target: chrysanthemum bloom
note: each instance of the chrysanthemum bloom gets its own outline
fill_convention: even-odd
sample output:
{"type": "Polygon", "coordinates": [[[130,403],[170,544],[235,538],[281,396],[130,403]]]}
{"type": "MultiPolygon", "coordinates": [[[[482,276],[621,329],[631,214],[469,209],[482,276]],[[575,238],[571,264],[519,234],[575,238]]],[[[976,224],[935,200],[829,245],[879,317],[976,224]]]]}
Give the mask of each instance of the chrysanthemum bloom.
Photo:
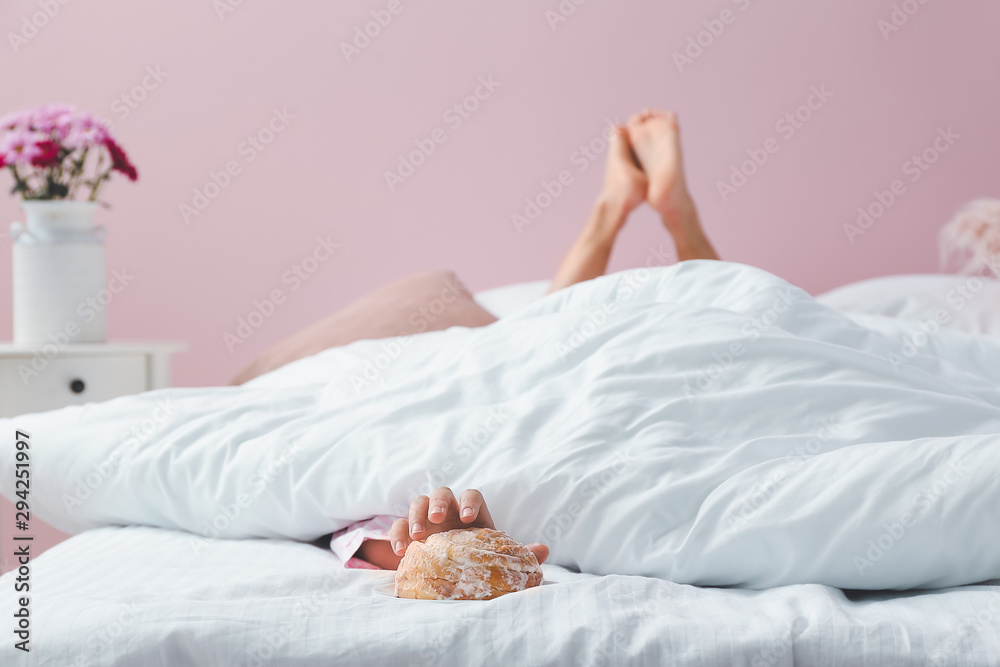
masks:
{"type": "Polygon", "coordinates": [[[946,269],[949,264],[959,263],[957,272],[965,274],[979,274],[985,266],[996,264],[1000,254],[1000,200],[983,198],[969,203],[941,230],[939,243],[942,264],[946,269]]]}
{"type": "Polygon", "coordinates": [[[5,163],[13,165],[30,165],[34,159],[42,153],[38,143],[49,140],[47,136],[31,130],[19,128],[6,133],[0,141],[0,154],[5,155],[5,163]]]}
{"type": "Polygon", "coordinates": [[[93,115],[64,104],[49,104],[3,116],[0,120],[0,167],[8,166],[15,180],[14,192],[20,192],[25,199],[45,200],[74,198],[81,186],[90,186],[89,201],[96,201],[103,184],[107,182],[112,171],[120,172],[134,182],[138,177],[137,171],[124,151],[111,136],[104,121],[93,115]],[[91,175],[86,174],[88,165],[95,172],[91,175]],[[110,167],[104,158],[105,150],[110,160],[110,167]]]}
{"type": "Polygon", "coordinates": [[[112,139],[109,137],[105,140],[105,145],[108,149],[112,160],[112,169],[124,174],[132,181],[137,180],[137,169],[132,165],[123,149],[112,139]]]}

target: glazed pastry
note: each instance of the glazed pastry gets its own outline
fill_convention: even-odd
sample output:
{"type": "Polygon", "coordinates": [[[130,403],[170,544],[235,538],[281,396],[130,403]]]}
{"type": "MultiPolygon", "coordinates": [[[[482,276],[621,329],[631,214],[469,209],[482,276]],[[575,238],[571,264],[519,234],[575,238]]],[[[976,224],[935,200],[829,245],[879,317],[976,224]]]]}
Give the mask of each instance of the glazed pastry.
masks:
{"type": "Polygon", "coordinates": [[[396,597],[416,599],[456,600],[489,599],[539,585],[542,579],[542,572],[535,555],[525,547],[502,532],[485,528],[455,529],[432,535],[422,542],[411,542],[396,571],[395,590],[396,597]]]}

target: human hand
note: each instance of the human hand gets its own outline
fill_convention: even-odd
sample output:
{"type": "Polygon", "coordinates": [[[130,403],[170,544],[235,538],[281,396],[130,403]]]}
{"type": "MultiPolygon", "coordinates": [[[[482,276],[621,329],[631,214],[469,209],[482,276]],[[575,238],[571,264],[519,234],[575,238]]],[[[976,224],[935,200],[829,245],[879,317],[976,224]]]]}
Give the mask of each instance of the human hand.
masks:
{"type": "MultiPolygon", "coordinates": [[[[408,518],[397,519],[391,527],[389,540],[393,553],[401,558],[412,541],[422,541],[434,534],[460,528],[485,528],[496,529],[495,525],[482,495],[478,490],[470,489],[462,493],[461,498],[457,499],[449,487],[440,487],[427,496],[419,496],[411,501],[408,518]]],[[[533,552],[540,564],[545,561],[549,553],[549,548],[541,544],[530,544],[525,546],[533,552]]]]}

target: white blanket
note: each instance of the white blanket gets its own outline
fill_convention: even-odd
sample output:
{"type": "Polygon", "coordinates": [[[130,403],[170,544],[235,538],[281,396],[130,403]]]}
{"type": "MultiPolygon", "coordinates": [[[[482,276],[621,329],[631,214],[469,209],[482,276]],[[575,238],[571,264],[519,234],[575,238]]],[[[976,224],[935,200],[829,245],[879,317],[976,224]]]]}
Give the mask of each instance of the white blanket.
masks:
{"type": "MultiPolygon", "coordinates": [[[[230,538],[260,536],[311,539],[371,515],[402,513],[413,495],[441,484],[483,489],[498,525],[523,541],[547,541],[553,563],[589,572],[650,575],[681,583],[770,587],[804,582],[863,589],[951,586],[1000,577],[1000,491],[995,472],[1000,443],[1000,343],[927,326],[880,321],[868,329],[813,301],[806,293],[760,270],[728,263],[690,262],[666,269],[633,271],[598,279],[548,297],[488,327],[429,333],[403,340],[364,341],[297,362],[242,387],[167,390],[0,422],[0,432],[28,431],[32,444],[33,507],[41,518],[68,532],[108,524],[147,524],[230,538]]],[[[3,447],[0,481],[4,495],[12,497],[13,447],[3,447]]]]}
{"type": "MultiPolygon", "coordinates": [[[[645,577],[576,574],[554,566],[543,566],[547,585],[487,602],[435,603],[375,597],[373,587],[392,581],[391,573],[343,569],[331,552],[305,544],[273,540],[207,540],[197,554],[182,533],[143,527],[90,530],[55,547],[32,564],[32,640],[30,657],[14,649],[11,638],[0,644],[0,664],[63,667],[182,667],[475,666],[479,665],[697,667],[777,667],[835,665],[855,667],[962,667],[1000,662],[1000,586],[985,586],[903,593],[849,593],[815,584],[756,591],[693,587],[645,577]]],[[[15,610],[14,571],[0,577],[0,610],[15,610]]]]}

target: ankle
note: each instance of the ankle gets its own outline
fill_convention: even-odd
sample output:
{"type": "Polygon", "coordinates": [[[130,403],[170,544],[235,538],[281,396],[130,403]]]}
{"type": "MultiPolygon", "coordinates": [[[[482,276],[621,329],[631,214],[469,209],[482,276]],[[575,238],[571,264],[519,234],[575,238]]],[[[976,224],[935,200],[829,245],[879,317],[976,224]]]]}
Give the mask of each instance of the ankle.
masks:
{"type": "Polygon", "coordinates": [[[667,203],[662,203],[657,209],[663,223],[673,234],[691,235],[699,233],[701,229],[700,220],[694,202],[688,197],[679,197],[667,203]]]}
{"type": "Polygon", "coordinates": [[[626,202],[615,196],[602,193],[595,202],[591,217],[592,231],[603,236],[615,237],[625,223],[630,213],[631,209],[626,202]]]}
{"type": "Polygon", "coordinates": [[[705,236],[698,239],[689,239],[681,237],[679,241],[675,239],[675,245],[677,250],[678,262],[697,259],[718,260],[719,258],[714,248],[705,236]]]}

